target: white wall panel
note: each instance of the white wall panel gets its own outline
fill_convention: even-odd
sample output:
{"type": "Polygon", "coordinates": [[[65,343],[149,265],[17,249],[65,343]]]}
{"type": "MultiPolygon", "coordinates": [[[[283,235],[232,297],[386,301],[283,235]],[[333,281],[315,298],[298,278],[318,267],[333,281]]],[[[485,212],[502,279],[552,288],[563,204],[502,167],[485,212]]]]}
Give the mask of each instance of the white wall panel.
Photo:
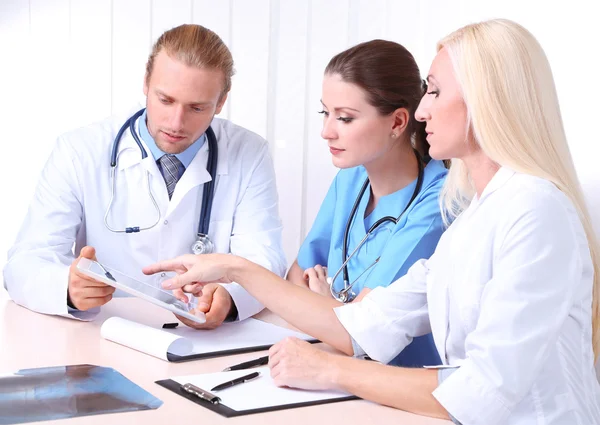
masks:
{"type": "Polygon", "coordinates": [[[205,26],[213,31],[229,46],[231,41],[231,0],[222,0],[218,2],[218,7],[214,0],[193,0],[193,23],[205,26]]]}
{"type": "MultiPolygon", "coordinates": [[[[19,161],[5,160],[0,168],[0,197],[3,201],[2,221],[0,225],[0,267],[4,264],[5,254],[15,239],[18,228],[26,212],[28,201],[43,160],[47,155],[47,151],[36,153],[40,143],[24,134],[27,128],[27,135],[32,129],[30,118],[26,112],[36,110],[35,97],[29,82],[34,77],[33,63],[35,62],[31,56],[30,39],[30,10],[28,2],[20,0],[1,0],[0,5],[0,57],[4,58],[4,62],[0,69],[0,91],[3,99],[0,103],[0,124],[3,136],[2,150],[5,158],[21,158],[24,147],[33,159],[33,165],[29,174],[23,171],[19,161]],[[23,176],[22,181],[15,185],[15,176],[23,176]]],[[[37,72],[41,73],[38,66],[37,72]]]]}
{"type": "Polygon", "coordinates": [[[349,46],[373,39],[380,39],[385,38],[387,30],[387,0],[350,0],[348,35],[348,42],[349,46]]]}
{"type": "Polygon", "coordinates": [[[331,58],[348,47],[348,20],[349,0],[335,0],[324,2],[313,0],[311,5],[308,72],[307,80],[308,102],[306,110],[307,116],[307,141],[304,160],[303,209],[303,221],[301,229],[302,234],[306,234],[312,224],[330,184],[338,170],[332,166],[331,156],[327,144],[320,136],[322,125],[322,116],[316,113],[322,109],[320,101],[322,92],[322,83],[324,70],[331,58]]]}
{"type": "Polygon", "coordinates": [[[277,71],[274,77],[273,122],[273,134],[270,140],[276,172],[280,202],[280,212],[284,228],[283,235],[285,253],[289,263],[295,259],[304,235],[301,231],[302,217],[302,201],[305,146],[306,140],[306,117],[314,108],[309,108],[307,92],[308,34],[310,2],[282,2],[278,9],[279,31],[277,47],[273,52],[277,61],[277,71]]]}
{"type": "Polygon", "coordinates": [[[270,4],[269,0],[255,0],[251,2],[244,0],[232,0],[232,18],[231,47],[236,66],[237,72],[233,79],[231,95],[230,117],[232,121],[255,132],[265,138],[267,131],[267,103],[269,70],[270,4]]]}
{"type": "Polygon", "coordinates": [[[192,0],[152,0],[151,19],[151,35],[153,43],[163,32],[179,25],[192,22],[192,6],[193,8],[192,0]]]}
{"type": "Polygon", "coordinates": [[[69,113],[65,115],[68,127],[76,127],[82,124],[99,120],[111,114],[111,85],[112,52],[111,39],[112,15],[111,0],[70,0],[70,18],[69,87],[71,98],[69,113]]]}
{"type": "Polygon", "coordinates": [[[112,114],[130,110],[134,102],[144,102],[143,89],[143,80],[145,73],[145,66],[151,47],[151,0],[137,0],[113,1],[112,36],[111,42],[112,48],[112,114]]]}
{"type": "Polygon", "coordinates": [[[419,66],[422,75],[426,77],[429,64],[422,60],[424,53],[434,52],[434,46],[428,45],[424,47],[423,38],[425,31],[429,24],[422,17],[420,3],[412,0],[387,0],[388,6],[386,20],[386,38],[402,45],[412,53],[419,66]]]}

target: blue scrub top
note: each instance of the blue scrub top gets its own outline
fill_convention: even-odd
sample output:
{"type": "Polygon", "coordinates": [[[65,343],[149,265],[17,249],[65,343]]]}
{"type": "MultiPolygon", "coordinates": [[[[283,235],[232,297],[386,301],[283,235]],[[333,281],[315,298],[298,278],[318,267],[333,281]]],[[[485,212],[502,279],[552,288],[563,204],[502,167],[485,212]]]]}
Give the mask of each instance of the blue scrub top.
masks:
{"type": "MultiPolygon", "coordinates": [[[[431,160],[425,168],[422,189],[395,226],[389,221],[379,226],[348,263],[349,280],[353,281],[379,257],[379,262],[362,275],[352,288],[358,295],[362,289],[389,285],[404,275],[417,260],[431,257],[444,230],[439,203],[439,194],[448,171],[441,161],[431,160]]],[[[339,171],[328,192],[310,231],[300,249],[297,260],[302,270],[318,265],[327,266],[328,277],[333,277],[342,264],[342,247],[346,225],[352,208],[367,177],[365,168],[361,166],[339,171]]],[[[369,216],[363,217],[369,200],[370,187],[365,191],[351,225],[348,243],[348,256],[353,252],[374,222],[385,216],[397,217],[405,208],[413,194],[417,183],[416,179],[412,183],[396,192],[380,198],[378,204],[369,216]]],[[[417,366],[441,364],[431,334],[414,340],[392,363],[404,366],[417,366]]],[[[335,280],[335,290],[343,289],[343,272],[335,280]]]]}

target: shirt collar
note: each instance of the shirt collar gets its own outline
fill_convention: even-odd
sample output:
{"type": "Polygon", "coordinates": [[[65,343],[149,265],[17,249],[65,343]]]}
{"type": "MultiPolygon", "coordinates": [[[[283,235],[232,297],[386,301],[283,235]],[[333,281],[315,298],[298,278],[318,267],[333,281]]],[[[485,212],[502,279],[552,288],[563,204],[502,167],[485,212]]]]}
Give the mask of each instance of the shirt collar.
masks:
{"type": "MultiPolygon", "coordinates": [[[[485,187],[481,196],[478,200],[480,202],[495,191],[505,184],[516,172],[506,167],[501,167],[495,174],[490,181],[485,187]]],[[[474,197],[477,199],[477,196],[474,197]]]]}
{"type": "MultiPolygon", "coordinates": [[[[146,121],[147,117],[147,113],[145,110],[139,121],[139,128],[140,136],[147,146],[155,160],[157,160],[165,154],[156,144],[147,127],[146,121]]],[[[193,144],[184,151],[175,155],[177,158],[184,166],[187,169],[194,158],[205,142],[206,138],[205,134],[202,134],[193,144]]]]}

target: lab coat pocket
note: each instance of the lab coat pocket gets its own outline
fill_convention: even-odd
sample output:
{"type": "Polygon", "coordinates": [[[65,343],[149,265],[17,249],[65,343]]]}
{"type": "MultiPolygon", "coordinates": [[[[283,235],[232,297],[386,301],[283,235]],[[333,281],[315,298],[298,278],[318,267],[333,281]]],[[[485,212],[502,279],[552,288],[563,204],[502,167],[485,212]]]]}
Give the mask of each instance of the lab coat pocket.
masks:
{"type": "Polygon", "coordinates": [[[209,225],[209,235],[215,246],[215,252],[222,253],[230,253],[230,241],[232,233],[233,221],[231,220],[219,220],[217,221],[211,221],[209,225]]]}

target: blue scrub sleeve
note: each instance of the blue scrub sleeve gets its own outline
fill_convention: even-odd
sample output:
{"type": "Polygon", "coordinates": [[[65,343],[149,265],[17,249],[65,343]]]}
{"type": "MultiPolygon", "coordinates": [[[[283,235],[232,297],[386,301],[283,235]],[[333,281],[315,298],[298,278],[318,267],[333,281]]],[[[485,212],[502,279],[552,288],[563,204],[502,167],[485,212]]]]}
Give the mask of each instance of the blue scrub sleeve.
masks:
{"type": "Polygon", "coordinates": [[[427,259],[433,254],[444,229],[444,225],[440,211],[439,202],[439,190],[444,181],[440,180],[428,188],[427,192],[412,209],[403,228],[392,235],[387,247],[381,257],[377,268],[370,276],[364,286],[372,289],[379,286],[384,282],[392,282],[405,275],[410,267],[420,259],[427,259]]]}
{"type": "Polygon", "coordinates": [[[297,261],[300,267],[304,270],[317,265],[327,265],[331,243],[332,231],[332,225],[335,213],[337,200],[337,183],[338,179],[337,175],[330,187],[326,196],[322,203],[312,227],[299,250],[297,261]]]}

